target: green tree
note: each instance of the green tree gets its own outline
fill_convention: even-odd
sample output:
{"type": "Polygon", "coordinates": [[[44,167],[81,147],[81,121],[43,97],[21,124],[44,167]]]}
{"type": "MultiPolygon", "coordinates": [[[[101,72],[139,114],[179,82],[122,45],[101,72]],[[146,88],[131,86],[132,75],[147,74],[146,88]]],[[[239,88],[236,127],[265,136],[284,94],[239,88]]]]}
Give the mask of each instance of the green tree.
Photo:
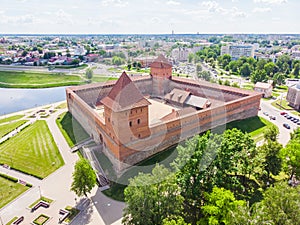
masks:
{"type": "Polygon", "coordinates": [[[251,77],[250,77],[252,82],[255,83],[259,82],[263,82],[267,81],[267,75],[265,71],[263,70],[258,70],[254,71],[251,75],[251,77]]]}
{"type": "Polygon", "coordinates": [[[132,66],[130,63],[127,65],[128,70],[130,71],[132,66]]]}
{"type": "Polygon", "coordinates": [[[211,75],[210,71],[202,71],[198,73],[198,78],[201,78],[207,81],[210,81],[211,77],[211,75]]]}
{"type": "Polygon", "coordinates": [[[280,85],[284,84],[285,78],[284,74],[279,72],[277,73],[273,76],[273,82],[274,86],[278,84],[279,85],[280,85]]]}
{"type": "Polygon", "coordinates": [[[126,206],[123,212],[124,213],[122,223],[126,225],[137,224],[151,225],[154,224],[162,224],[164,219],[180,215],[182,210],[183,197],[180,194],[180,190],[176,182],[175,175],[171,173],[168,169],[161,165],[156,165],[151,174],[138,173],[140,174],[134,178],[130,179],[128,187],[124,191],[126,206]]]}
{"type": "Polygon", "coordinates": [[[196,70],[197,74],[202,71],[202,67],[200,63],[199,62],[196,66],[196,70]]]}
{"type": "Polygon", "coordinates": [[[113,56],[112,60],[112,64],[115,65],[119,65],[117,66],[124,64],[124,59],[120,58],[122,57],[117,56],[113,56]]]}
{"type": "Polygon", "coordinates": [[[267,129],[264,131],[264,136],[265,140],[270,141],[277,141],[278,136],[279,132],[278,128],[277,127],[273,125],[274,126],[271,126],[267,129]]]}
{"type": "Polygon", "coordinates": [[[75,192],[76,195],[80,197],[82,196],[86,196],[87,198],[87,194],[90,193],[93,188],[97,183],[96,179],[96,175],[93,169],[87,159],[83,158],[82,158],[77,161],[75,165],[75,169],[73,173],[73,181],[71,187],[71,191],[75,192]]]}
{"type": "Polygon", "coordinates": [[[285,183],[278,183],[271,187],[266,190],[264,194],[264,198],[260,205],[261,211],[263,212],[263,216],[265,220],[269,220],[271,222],[268,224],[281,225],[291,225],[300,224],[300,204],[299,191],[300,191],[299,187],[295,188],[289,186],[285,183]]]}
{"type": "Polygon", "coordinates": [[[230,70],[235,73],[236,72],[238,72],[238,66],[237,61],[231,61],[228,66],[229,66],[230,70]]]}
{"type": "Polygon", "coordinates": [[[256,66],[257,70],[263,70],[265,65],[266,63],[267,65],[267,61],[264,59],[259,59],[257,63],[256,62],[256,66]]]}
{"type": "Polygon", "coordinates": [[[231,86],[231,85],[230,81],[226,79],[224,82],[224,85],[227,86],[231,86]]]}
{"type": "Polygon", "coordinates": [[[282,160],[282,166],[284,170],[290,177],[291,180],[295,175],[298,178],[300,178],[300,144],[299,142],[295,140],[291,140],[287,145],[286,147],[282,149],[280,153],[282,160]]]}
{"type": "Polygon", "coordinates": [[[297,64],[294,64],[293,70],[293,74],[297,79],[299,77],[300,69],[300,63],[295,63],[297,64]]]}
{"type": "Polygon", "coordinates": [[[251,68],[249,63],[244,63],[240,69],[241,76],[246,77],[250,76],[251,72],[251,68]]]}
{"type": "Polygon", "coordinates": [[[206,193],[205,196],[205,203],[202,207],[203,212],[204,216],[199,222],[200,225],[214,225],[229,224],[228,217],[230,217],[230,211],[234,211],[236,210],[238,206],[242,206],[246,204],[246,202],[240,200],[236,200],[234,194],[230,191],[223,188],[214,187],[212,192],[210,193],[206,193]]]}
{"type": "Polygon", "coordinates": [[[87,79],[92,79],[93,75],[93,71],[92,68],[88,68],[87,67],[86,72],[85,74],[87,79]]]}
{"type": "Polygon", "coordinates": [[[183,218],[179,216],[174,218],[174,216],[173,216],[170,218],[164,219],[162,224],[165,225],[191,225],[187,223],[186,223],[183,218]]]}
{"type": "Polygon", "coordinates": [[[194,58],[194,54],[192,53],[191,52],[188,56],[188,62],[191,63],[193,62],[194,58]]]}
{"type": "Polygon", "coordinates": [[[264,69],[269,77],[273,77],[273,76],[276,72],[277,70],[276,65],[272,62],[270,62],[264,65],[264,69]]]}

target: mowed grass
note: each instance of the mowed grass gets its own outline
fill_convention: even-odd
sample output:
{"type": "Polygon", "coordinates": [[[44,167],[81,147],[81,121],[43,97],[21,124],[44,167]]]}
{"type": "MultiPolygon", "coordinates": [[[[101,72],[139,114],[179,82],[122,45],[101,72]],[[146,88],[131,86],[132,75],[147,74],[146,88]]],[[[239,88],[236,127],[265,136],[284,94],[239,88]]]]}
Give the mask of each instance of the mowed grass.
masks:
{"type": "Polygon", "coordinates": [[[27,122],[26,120],[20,120],[18,121],[12,122],[7,124],[3,124],[1,125],[0,123],[0,138],[11,132],[23,124],[27,122]]]}
{"type": "Polygon", "coordinates": [[[104,82],[113,80],[117,80],[119,78],[113,77],[102,76],[94,75],[92,78],[92,82],[95,83],[100,82],[104,82]]]}
{"type": "Polygon", "coordinates": [[[244,120],[236,121],[229,123],[226,125],[226,129],[230,129],[235,128],[242,130],[241,131],[249,133],[252,138],[257,142],[263,139],[263,135],[264,131],[270,127],[275,125],[261,117],[256,116],[256,117],[249,118],[244,120]]]}
{"type": "Polygon", "coordinates": [[[53,172],[64,164],[63,160],[56,145],[47,125],[45,121],[36,121],[35,123],[26,128],[14,137],[5,142],[0,145],[0,164],[6,164],[17,170],[21,171],[25,173],[30,174],[39,178],[44,178],[53,172]]]}
{"type": "Polygon", "coordinates": [[[0,177],[0,208],[1,208],[13,200],[24,192],[30,188],[17,183],[15,183],[9,180],[2,177],[0,177]]]}
{"type": "Polygon", "coordinates": [[[40,88],[60,86],[73,85],[77,85],[83,83],[83,81],[81,77],[73,75],[56,74],[56,73],[50,74],[52,73],[44,73],[26,72],[4,71],[0,71],[0,87],[23,88],[40,88]]]}
{"type": "Polygon", "coordinates": [[[78,122],[76,119],[75,120],[71,114],[72,113],[67,112],[62,114],[61,114],[57,120],[56,121],[57,124],[62,133],[70,147],[72,147],[78,143],[88,138],[89,138],[89,136],[78,122]]]}
{"type": "Polygon", "coordinates": [[[1,124],[2,123],[11,122],[12,121],[20,119],[24,117],[23,115],[14,115],[16,116],[11,116],[6,118],[0,119],[0,126],[1,124]]]}

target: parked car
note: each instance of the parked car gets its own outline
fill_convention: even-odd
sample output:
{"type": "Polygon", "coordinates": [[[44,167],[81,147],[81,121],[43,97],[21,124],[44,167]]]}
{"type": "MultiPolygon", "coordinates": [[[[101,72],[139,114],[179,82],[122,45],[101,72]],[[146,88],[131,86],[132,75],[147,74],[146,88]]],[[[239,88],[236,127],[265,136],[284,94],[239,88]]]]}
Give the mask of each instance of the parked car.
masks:
{"type": "Polygon", "coordinates": [[[269,116],[270,120],[276,120],[276,117],[271,115],[269,116]]]}
{"type": "Polygon", "coordinates": [[[298,122],[297,125],[300,125],[300,122],[298,122]]]}
{"type": "Polygon", "coordinates": [[[264,115],[268,116],[268,113],[267,112],[263,112],[264,115]]]}
{"type": "Polygon", "coordinates": [[[285,114],[284,117],[286,117],[286,118],[290,116],[287,114],[285,114]]]}
{"type": "Polygon", "coordinates": [[[284,112],[279,113],[282,115],[286,115],[288,113],[284,112]]]}
{"type": "Polygon", "coordinates": [[[283,125],[286,129],[290,129],[290,125],[286,123],[283,124],[283,125]]]}
{"type": "Polygon", "coordinates": [[[292,121],[295,123],[298,123],[299,121],[300,120],[296,118],[292,121]]]}

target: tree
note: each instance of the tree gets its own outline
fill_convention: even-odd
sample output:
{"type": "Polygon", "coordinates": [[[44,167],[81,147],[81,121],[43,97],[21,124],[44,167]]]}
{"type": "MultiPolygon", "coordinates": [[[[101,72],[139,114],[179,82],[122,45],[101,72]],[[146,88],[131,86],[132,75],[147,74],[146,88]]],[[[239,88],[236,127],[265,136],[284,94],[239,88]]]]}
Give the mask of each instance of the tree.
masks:
{"type": "Polygon", "coordinates": [[[127,66],[128,71],[130,71],[132,66],[129,62],[129,64],[127,66]]]}
{"type": "Polygon", "coordinates": [[[223,188],[214,187],[212,192],[211,193],[207,193],[205,194],[205,198],[206,202],[202,208],[204,215],[205,216],[201,219],[199,224],[208,225],[214,225],[229,224],[228,221],[228,217],[230,217],[230,211],[234,211],[236,210],[238,206],[242,206],[246,204],[246,202],[240,200],[236,200],[233,193],[230,191],[223,188]]]}
{"type": "Polygon", "coordinates": [[[276,141],[273,141],[269,139],[266,143],[259,147],[258,150],[260,152],[264,155],[263,169],[266,171],[267,175],[267,179],[266,181],[263,176],[262,179],[263,177],[263,182],[266,184],[271,181],[271,174],[276,176],[277,175],[280,173],[282,166],[282,160],[280,156],[280,152],[282,148],[282,145],[275,140],[276,141]]]}
{"type": "Polygon", "coordinates": [[[210,71],[202,71],[198,73],[198,78],[201,78],[207,81],[210,81],[211,77],[211,75],[210,71]]]}
{"type": "Polygon", "coordinates": [[[226,86],[230,86],[231,85],[229,80],[226,79],[224,82],[225,87],[226,86]]]}
{"type": "Polygon", "coordinates": [[[197,74],[202,71],[202,67],[201,64],[198,63],[196,66],[196,70],[197,74]]]}
{"type": "Polygon", "coordinates": [[[191,63],[193,62],[194,58],[194,54],[193,53],[189,53],[188,58],[188,62],[191,63]]]}
{"type": "Polygon", "coordinates": [[[279,72],[277,73],[273,76],[273,82],[274,86],[278,84],[279,85],[280,85],[284,84],[285,78],[284,74],[279,72]]]}
{"type": "Polygon", "coordinates": [[[124,211],[122,223],[126,225],[137,224],[151,225],[154,224],[162,224],[164,219],[174,216],[180,216],[182,209],[183,198],[180,194],[180,190],[176,182],[175,175],[171,173],[168,169],[161,165],[156,165],[150,174],[139,173],[139,175],[129,180],[129,183],[124,192],[126,204],[124,211]]]}
{"type": "Polygon", "coordinates": [[[238,66],[237,61],[231,61],[228,66],[229,66],[230,70],[235,73],[236,72],[238,72],[238,66]]]}
{"type": "Polygon", "coordinates": [[[291,225],[300,224],[300,204],[299,191],[300,191],[299,187],[295,188],[289,186],[285,183],[281,182],[283,183],[278,183],[271,187],[266,190],[264,194],[264,198],[261,203],[259,203],[262,212],[265,219],[270,221],[269,225],[270,224],[280,225],[282,224],[287,225],[291,225]]]}
{"type": "Polygon", "coordinates": [[[265,140],[270,141],[277,141],[277,136],[278,138],[279,131],[277,127],[273,125],[274,126],[271,126],[267,129],[264,131],[264,136],[265,140]]]}
{"type": "Polygon", "coordinates": [[[83,158],[82,158],[77,161],[75,165],[75,169],[72,176],[73,176],[73,181],[71,187],[71,191],[75,192],[77,196],[81,197],[83,195],[87,197],[87,194],[90,193],[94,186],[97,184],[95,171],[93,169],[87,159],[83,158]]]}
{"type": "Polygon", "coordinates": [[[265,65],[267,62],[265,59],[259,59],[256,65],[257,70],[263,70],[265,65]]]}
{"type": "Polygon", "coordinates": [[[175,217],[173,215],[173,217],[165,219],[163,221],[162,225],[191,225],[187,223],[186,223],[183,218],[179,216],[175,217]]]}
{"type": "Polygon", "coordinates": [[[28,53],[25,49],[22,53],[22,57],[28,56],[27,55],[28,53]]]}
{"type": "Polygon", "coordinates": [[[285,172],[290,176],[290,180],[292,180],[294,176],[299,179],[300,177],[300,144],[299,142],[295,140],[291,140],[287,145],[286,147],[282,149],[280,153],[282,160],[282,166],[285,172]]]}
{"type": "Polygon", "coordinates": [[[88,79],[92,79],[93,75],[93,71],[92,68],[87,68],[86,73],[86,78],[88,79]]]}
{"type": "Polygon", "coordinates": [[[295,65],[294,63],[293,72],[294,75],[297,79],[299,77],[300,69],[300,63],[296,63],[295,65]]]}
{"type": "Polygon", "coordinates": [[[272,62],[270,62],[264,65],[264,69],[269,77],[273,77],[273,76],[276,72],[277,70],[276,65],[272,62]]]}
{"type": "Polygon", "coordinates": [[[250,77],[252,82],[255,83],[259,82],[263,82],[267,81],[267,75],[265,71],[263,70],[258,70],[254,71],[251,75],[251,77],[250,77]]]}
{"type": "Polygon", "coordinates": [[[78,59],[73,59],[71,63],[73,65],[77,65],[78,66],[80,62],[80,60],[78,59]]]}
{"type": "Polygon", "coordinates": [[[112,64],[114,65],[118,65],[118,66],[123,64],[124,63],[124,59],[120,58],[122,57],[117,56],[113,56],[112,60],[112,64]]]}
{"type": "Polygon", "coordinates": [[[251,68],[249,64],[250,63],[244,63],[242,67],[240,69],[241,76],[246,77],[250,76],[251,72],[251,68]]]}

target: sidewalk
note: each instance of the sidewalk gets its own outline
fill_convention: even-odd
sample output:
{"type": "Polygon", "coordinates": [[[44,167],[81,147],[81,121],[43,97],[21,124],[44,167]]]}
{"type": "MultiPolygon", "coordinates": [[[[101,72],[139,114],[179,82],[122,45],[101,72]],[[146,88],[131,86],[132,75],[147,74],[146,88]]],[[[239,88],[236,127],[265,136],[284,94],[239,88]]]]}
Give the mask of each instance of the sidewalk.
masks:
{"type": "Polygon", "coordinates": [[[106,225],[97,211],[94,205],[87,206],[86,210],[82,205],[80,205],[83,199],[76,199],[77,197],[70,189],[72,181],[72,175],[75,163],[78,159],[78,155],[70,152],[70,148],[67,143],[56,124],[56,117],[67,110],[58,110],[49,117],[46,121],[65,163],[66,164],[43,180],[39,180],[19,172],[3,168],[0,168],[0,171],[11,176],[24,180],[34,185],[35,186],[9,204],[0,210],[0,216],[4,224],[5,224],[15,216],[24,216],[24,220],[21,224],[29,224],[42,213],[43,213],[51,217],[51,218],[47,225],[51,225],[58,224],[59,216],[59,209],[63,209],[67,206],[83,207],[81,214],[75,219],[80,220],[89,217],[89,220],[85,221],[87,223],[76,223],[74,220],[74,224],[106,225]],[[48,209],[42,207],[31,213],[27,207],[39,198],[40,194],[54,200],[48,209]]]}

